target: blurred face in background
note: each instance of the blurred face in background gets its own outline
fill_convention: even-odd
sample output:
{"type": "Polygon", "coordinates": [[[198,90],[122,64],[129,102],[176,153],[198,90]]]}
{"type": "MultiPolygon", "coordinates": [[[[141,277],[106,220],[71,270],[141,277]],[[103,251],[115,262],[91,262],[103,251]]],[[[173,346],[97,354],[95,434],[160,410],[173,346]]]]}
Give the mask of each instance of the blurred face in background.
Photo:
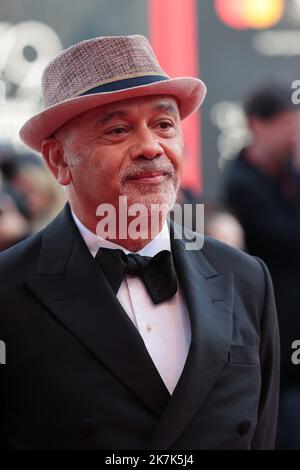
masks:
{"type": "Polygon", "coordinates": [[[44,169],[36,166],[30,166],[30,165],[18,170],[11,183],[21,196],[25,199],[30,218],[38,217],[48,211],[53,201],[53,193],[51,183],[48,172],[44,169]]]}
{"type": "Polygon", "coordinates": [[[252,133],[254,145],[258,145],[260,147],[262,158],[269,159],[278,163],[285,163],[294,153],[299,145],[300,139],[300,116],[299,112],[293,111],[286,111],[277,114],[269,119],[262,119],[258,117],[251,117],[249,120],[249,127],[252,133]]]}

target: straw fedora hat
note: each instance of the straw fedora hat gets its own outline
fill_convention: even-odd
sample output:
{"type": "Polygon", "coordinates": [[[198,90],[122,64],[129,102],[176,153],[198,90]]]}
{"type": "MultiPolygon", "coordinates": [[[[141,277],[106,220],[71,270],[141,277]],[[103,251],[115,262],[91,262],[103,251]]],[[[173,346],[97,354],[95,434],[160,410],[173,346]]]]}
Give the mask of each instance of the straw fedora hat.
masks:
{"type": "Polygon", "coordinates": [[[42,76],[42,94],[44,110],[34,116],[25,123],[20,132],[20,136],[23,142],[36,151],[40,151],[42,141],[51,135],[63,125],[75,117],[93,108],[113,102],[136,97],[160,94],[166,94],[174,96],[177,100],[181,119],[183,119],[198,109],[206,95],[206,88],[203,82],[196,78],[189,77],[169,78],[161,68],[147,39],[139,34],[130,36],[108,36],[82,41],[63,51],[48,64],[42,76]]]}

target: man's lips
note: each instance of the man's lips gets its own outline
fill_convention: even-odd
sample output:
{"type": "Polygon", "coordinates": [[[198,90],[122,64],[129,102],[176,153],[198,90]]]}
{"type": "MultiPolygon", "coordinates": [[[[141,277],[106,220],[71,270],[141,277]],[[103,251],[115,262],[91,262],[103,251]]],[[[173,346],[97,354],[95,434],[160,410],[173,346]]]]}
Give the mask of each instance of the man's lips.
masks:
{"type": "Polygon", "coordinates": [[[144,172],[137,175],[132,175],[127,177],[127,179],[131,182],[138,183],[157,184],[164,180],[167,175],[168,177],[168,173],[164,171],[147,171],[149,172],[144,172]]]}

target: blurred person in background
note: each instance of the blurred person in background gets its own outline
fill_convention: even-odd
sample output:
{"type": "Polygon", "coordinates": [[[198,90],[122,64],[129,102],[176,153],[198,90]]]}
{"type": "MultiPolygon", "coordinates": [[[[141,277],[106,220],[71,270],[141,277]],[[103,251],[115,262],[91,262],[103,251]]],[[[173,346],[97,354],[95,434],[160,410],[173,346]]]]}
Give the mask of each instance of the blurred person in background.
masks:
{"type": "Polygon", "coordinates": [[[0,252],[8,248],[22,240],[27,237],[30,233],[30,228],[28,223],[25,217],[20,213],[13,200],[8,194],[4,193],[3,194],[0,189],[0,252]]]}
{"type": "Polygon", "coordinates": [[[299,150],[300,132],[299,110],[291,101],[291,88],[281,83],[268,83],[254,90],[245,101],[244,108],[252,140],[225,169],[223,193],[222,200],[236,216],[244,229],[246,246],[250,254],[258,256],[265,261],[272,275],[278,312],[281,341],[281,392],[278,433],[278,448],[287,449],[300,449],[300,366],[294,365],[291,360],[292,352],[291,346],[293,341],[300,338],[300,154],[299,150]]]}
{"type": "Polygon", "coordinates": [[[26,218],[26,209],[21,197],[13,188],[6,179],[6,171],[8,171],[12,161],[15,157],[15,153],[13,147],[6,143],[0,143],[0,252],[8,248],[27,237],[30,233],[30,225],[26,218]]]}
{"type": "Polygon", "coordinates": [[[245,249],[245,240],[244,231],[241,225],[236,217],[223,207],[220,205],[205,204],[205,216],[204,220],[205,234],[209,236],[225,243],[238,249],[243,250],[245,249]]]}
{"type": "Polygon", "coordinates": [[[2,191],[10,195],[20,213],[26,218],[29,216],[26,201],[13,186],[11,183],[11,179],[15,173],[18,164],[19,158],[17,153],[14,147],[9,142],[5,141],[0,141],[0,167],[2,186],[2,191]]]}
{"type": "Polygon", "coordinates": [[[2,172],[3,186],[3,190],[11,197],[17,210],[27,222],[28,226],[28,233],[33,233],[45,227],[57,214],[63,206],[66,200],[65,194],[61,187],[55,182],[41,157],[33,153],[18,153],[9,145],[0,145],[0,167],[2,172]]]}
{"type": "Polygon", "coordinates": [[[26,204],[28,219],[32,233],[45,227],[57,214],[62,208],[66,200],[65,194],[60,186],[53,179],[49,171],[42,161],[42,164],[28,163],[24,164],[19,164],[10,180],[10,183],[17,193],[22,197],[26,204]]]}
{"type": "Polygon", "coordinates": [[[192,206],[192,215],[191,220],[185,218],[184,221],[186,227],[195,231],[200,231],[196,223],[196,205],[204,205],[204,223],[202,229],[206,235],[241,250],[245,250],[244,230],[236,217],[223,205],[210,202],[205,202],[205,195],[196,193],[185,187],[180,187],[177,196],[176,202],[182,206],[182,210],[184,211],[184,205],[188,204],[192,206]]]}

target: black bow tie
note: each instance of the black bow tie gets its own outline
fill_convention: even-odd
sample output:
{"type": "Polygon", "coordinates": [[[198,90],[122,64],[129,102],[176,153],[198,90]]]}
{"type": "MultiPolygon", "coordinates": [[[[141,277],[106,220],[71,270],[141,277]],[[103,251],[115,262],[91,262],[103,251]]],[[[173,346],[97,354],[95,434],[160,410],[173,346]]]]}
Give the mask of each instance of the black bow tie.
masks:
{"type": "Polygon", "coordinates": [[[172,259],[171,253],[166,250],[160,252],[153,257],[141,256],[137,254],[130,254],[126,255],[121,249],[114,249],[100,248],[97,253],[95,258],[103,271],[114,292],[117,293],[125,274],[129,274],[133,276],[139,276],[143,282],[154,304],[162,302],[174,296],[177,291],[177,282],[176,275],[172,259]]]}

